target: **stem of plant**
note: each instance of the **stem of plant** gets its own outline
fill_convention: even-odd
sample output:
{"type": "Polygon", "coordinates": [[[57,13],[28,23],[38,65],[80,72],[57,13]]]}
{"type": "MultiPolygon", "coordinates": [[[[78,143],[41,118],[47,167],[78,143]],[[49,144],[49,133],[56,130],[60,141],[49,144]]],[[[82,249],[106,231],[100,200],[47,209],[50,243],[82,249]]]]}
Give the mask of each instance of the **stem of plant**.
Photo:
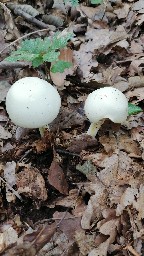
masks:
{"type": "Polygon", "coordinates": [[[93,136],[91,137],[95,137],[102,124],[104,123],[105,119],[103,119],[101,120],[96,123],[91,123],[91,124],[87,132],[87,134],[93,136]]]}

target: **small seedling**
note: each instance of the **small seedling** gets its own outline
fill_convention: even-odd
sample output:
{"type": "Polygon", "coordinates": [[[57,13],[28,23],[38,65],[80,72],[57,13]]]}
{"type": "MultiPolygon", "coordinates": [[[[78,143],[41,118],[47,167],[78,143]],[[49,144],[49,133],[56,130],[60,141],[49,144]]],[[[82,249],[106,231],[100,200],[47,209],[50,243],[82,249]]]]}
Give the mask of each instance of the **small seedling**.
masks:
{"type": "Polygon", "coordinates": [[[5,59],[12,62],[15,61],[23,60],[32,62],[32,66],[34,67],[38,67],[39,66],[45,62],[53,63],[51,70],[53,73],[60,72],[62,73],[67,68],[71,67],[73,65],[69,62],[63,61],[58,58],[60,54],[60,49],[64,48],[67,44],[69,40],[73,37],[73,33],[68,33],[64,36],[63,34],[57,33],[56,33],[51,40],[48,36],[43,39],[39,38],[33,39],[28,40],[28,39],[23,41],[19,49],[11,53],[11,56],[10,56],[5,59]]]}

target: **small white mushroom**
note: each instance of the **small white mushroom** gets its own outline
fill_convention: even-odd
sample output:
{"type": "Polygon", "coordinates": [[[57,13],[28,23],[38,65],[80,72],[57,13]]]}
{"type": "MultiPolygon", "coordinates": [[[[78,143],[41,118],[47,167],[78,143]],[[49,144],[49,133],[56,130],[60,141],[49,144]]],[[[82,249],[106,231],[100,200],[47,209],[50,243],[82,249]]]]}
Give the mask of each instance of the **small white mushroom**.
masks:
{"type": "Polygon", "coordinates": [[[13,123],[21,127],[28,128],[41,128],[51,123],[57,116],[59,112],[61,104],[61,100],[60,96],[58,92],[51,84],[44,80],[37,77],[26,77],[17,81],[12,85],[7,94],[6,99],[6,109],[9,116],[13,123]]]}
{"type": "Polygon", "coordinates": [[[123,123],[126,121],[128,114],[128,102],[125,96],[122,92],[115,88],[111,87],[106,87],[96,90],[89,94],[85,102],[84,110],[87,117],[91,123],[87,133],[93,137],[95,137],[99,129],[104,122],[106,118],[107,118],[114,122],[115,123],[123,123]]]}

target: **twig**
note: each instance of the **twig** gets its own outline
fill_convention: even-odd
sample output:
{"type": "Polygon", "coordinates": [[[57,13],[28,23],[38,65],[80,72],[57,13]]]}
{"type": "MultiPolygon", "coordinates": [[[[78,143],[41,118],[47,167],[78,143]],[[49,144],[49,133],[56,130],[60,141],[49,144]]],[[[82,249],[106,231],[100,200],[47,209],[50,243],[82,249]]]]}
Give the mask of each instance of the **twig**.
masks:
{"type": "Polygon", "coordinates": [[[34,17],[33,17],[29,14],[19,9],[16,9],[14,10],[15,14],[16,14],[21,16],[30,22],[42,28],[46,28],[50,26],[49,25],[41,21],[40,21],[34,17]]]}
{"type": "Polygon", "coordinates": [[[75,153],[72,153],[72,152],[61,149],[56,149],[55,151],[60,154],[72,156],[75,156],[80,157],[80,155],[75,153]]]}
{"type": "Polygon", "coordinates": [[[0,64],[0,69],[7,69],[22,68],[28,66],[32,65],[31,64],[30,62],[19,62],[21,61],[17,62],[13,62],[5,61],[1,61],[0,64]]]}
{"type": "Polygon", "coordinates": [[[130,252],[135,256],[140,256],[140,253],[139,255],[131,245],[127,245],[124,249],[128,250],[130,252]]]}
{"type": "Polygon", "coordinates": [[[0,180],[6,184],[6,185],[9,189],[10,190],[12,191],[14,195],[20,199],[22,201],[23,201],[22,197],[18,194],[18,192],[13,189],[8,182],[7,182],[1,177],[0,176],[0,180]]]}
{"type": "Polygon", "coordinates": [[[7,46],[3,48],[0,52],[0,54],[5,50],[19,41],[30,36],[30,35],[35,34],[41,32],[47,31],[51,29],[49,28],[45,28],[47,29],[42,29],[31,32],[19,38],[12,42],[7,46]]]}
{"type": "Polygon", "coordinates": [[[23,162],[21,161],[33,150],[31,149],[30,149],[26,151],[24,155],[20,158],[19,162],[23,162]]]}
{"type": "Polygon", "coordinates": [[[64,220],[67,213],[69,209],[68,207],[60,221],[57,223],[57,228],[59,228],[59,226],[63,220],[64,220]]]}

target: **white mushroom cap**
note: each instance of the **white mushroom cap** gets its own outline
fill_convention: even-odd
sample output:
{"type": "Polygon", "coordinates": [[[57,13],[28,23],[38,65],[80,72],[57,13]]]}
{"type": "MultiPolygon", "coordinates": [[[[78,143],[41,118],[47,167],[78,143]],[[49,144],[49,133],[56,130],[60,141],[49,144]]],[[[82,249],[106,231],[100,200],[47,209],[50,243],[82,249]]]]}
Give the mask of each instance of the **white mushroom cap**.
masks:
{"type": "Polygon", "coordinates": [[[86,100],[85,105],[84,107],[86,116],[87,116],[91,123],[96,123],[100,120],[107,118],[116,123],[122,123],[127,119],[128,113],[128,102],[125,96],[122,92],[115,88],[111,87],[105,87],[100,89],[96,90],[89,94],[86,100]]]}
{"type": "Polygon", "coordinates": [[[6,101],[6,109],[9,116],[13,123],[21,127],[28,128],[39,128],[44,126],[52,122],[58,115],[61,104],[61,100],[60,96],[58,92],[51,84],[46,81],[36,77],[25,77],[15,82],[11,87],[7,94],[6,101]]]}

